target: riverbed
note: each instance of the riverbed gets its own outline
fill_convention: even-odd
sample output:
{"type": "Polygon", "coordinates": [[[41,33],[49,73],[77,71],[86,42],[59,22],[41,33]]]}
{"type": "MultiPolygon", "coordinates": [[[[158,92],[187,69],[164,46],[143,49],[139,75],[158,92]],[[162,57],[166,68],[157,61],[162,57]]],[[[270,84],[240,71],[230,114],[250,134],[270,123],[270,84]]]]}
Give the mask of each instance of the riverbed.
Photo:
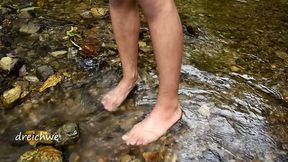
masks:
{"type": "Polygon", "coordinates": [[[142,13],[139,49],[139,68],[140,82],[117,111],[112,113],[106,112],[100,102],[103,95],[118,83],[121,76],[121,66],[112,32],[112,28],[108,10],[108,1],[70,0],[63,1],[57,0],[15,0],[17,1],[5,0],[0,2],[1,9],[0,48],[0,57],[11,56],[25,59],[26,76],[37,76],[37,67],[47,65],[53,69],[53,73],[62,75],[64,79],[57,85],[40,92],[38,90],[45,80],[32,81],[22,76],[10,76],[3,72],[0,76],[1,85],[0,89],[1,93],[10,89],[16,84],[21,86],[28,94],[8,109],[1,102],[0,135],[0,161],[6,162],[15,161],[25,152],[34,148],[25,142],[14,141],[16,135],[27,130],[44,130],[55,128],[69,122],[78,123],[80,131],[80,138],[75,144],[59,148],[63,153],[63,160],[72,162],[109,161],[147,161],[147,155],[154,161],[164,162],[176,161],[182,162],[211,161],[288,161],[288,12],[288,0],[282,0],[180,0],[176,1],[183,26],[185,45],[179,93],[180,101],[184,114],[181,120],[164,136],[154,143],[147,146],[136,147],[126,146],[121,139],[122,135],[151,111],[156,100],[158,85],[156,66],[147,23],[142,13]],[[75,47],[67,37],[67,33],[73,27],[77,27],[77,32],[82,38],[78,40],[79,44],[88,40],[97,47],[95,56],[86,56],[75,47]],[[50,54],[56,51],[68,51],[62,55],[55,57],[50,54]],[[93,9],[102,9],[104,13],[92,14],[93,9]],[[30,24],[27,31],[23,26],[30,24]]]}

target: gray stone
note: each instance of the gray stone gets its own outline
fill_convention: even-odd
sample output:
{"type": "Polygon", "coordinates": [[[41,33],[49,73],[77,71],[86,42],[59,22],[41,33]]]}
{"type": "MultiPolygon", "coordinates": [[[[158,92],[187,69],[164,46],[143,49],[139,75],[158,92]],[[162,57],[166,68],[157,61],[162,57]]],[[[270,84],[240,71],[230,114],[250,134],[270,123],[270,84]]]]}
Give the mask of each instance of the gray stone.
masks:
{"type": "Polygon", "coordinates": [[[36,71],[37,76],[40,80],[44,81],[48,79],[49,76],[54,74],[54,71],[52,67],[47,65],[43,65],[43,66],[38,67],[36,71]]]}
{"type": "Polygon", "coordinates": [[[20,32],[29,34],[33,34],[39,31],[40,30],[40,26],[37,24],[35,24],[31,22],[27,23],[29,24],[23,24],[19,30],[20,32]]]}

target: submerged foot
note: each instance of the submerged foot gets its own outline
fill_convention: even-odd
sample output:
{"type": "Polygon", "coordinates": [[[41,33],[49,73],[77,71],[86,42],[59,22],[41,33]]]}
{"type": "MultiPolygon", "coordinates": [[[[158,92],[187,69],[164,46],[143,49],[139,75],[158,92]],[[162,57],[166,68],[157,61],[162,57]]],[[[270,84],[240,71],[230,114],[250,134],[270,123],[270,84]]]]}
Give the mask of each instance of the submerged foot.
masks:
{"type": "Polygon", "coordinates": [[[181,117],[182,115],[182,111],[179,105],[172,108],[155,106],[155,107],[151,113],[145,119],[134,126],[129,132],[122,136],[122,138],[126,143],[128,145],[146,145],[157,140],[158,139],[167,132],[167,130],[173,126],[181,117]]]}
{"type": "Polygon", "coordinates": [[[101,102],[106,110],[109,111],[115,111],[122,103],[127,97],[128,95],[135,86],[137,81],[137,76],[136,78],[130,79],[126,79],[122,78],[122,79],[115,88],[110,91],[103,97],[101,102]]]}

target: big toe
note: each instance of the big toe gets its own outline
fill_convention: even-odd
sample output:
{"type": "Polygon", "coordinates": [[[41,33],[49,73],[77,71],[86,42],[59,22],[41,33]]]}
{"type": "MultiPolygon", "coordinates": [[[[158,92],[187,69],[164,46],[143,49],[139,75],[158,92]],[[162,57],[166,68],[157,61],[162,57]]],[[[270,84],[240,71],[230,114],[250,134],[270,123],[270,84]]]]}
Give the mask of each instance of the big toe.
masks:
{"type": "Polygon", "coordinates": [[[135,129],[135,125],[129,132],[122,136],[122,138],[125,142],[127,145],[135,145],[138,139],[137,136],[138,138],[138,133],[136,127],[135,129]]]}
{"type": "Polygon", "coordinates": [[[133,127],[131,130],[122,136],[122,140],[124,140],[127,144],[127,142],[130,138],[134,136],[135,133],[133,127]]]}
{"type": "Polygon", "coordinates": [[[126,141],[127,140],[129,139],[129,134],[127,134],[129,133],[125,134],[122,136],[122,140],[126,141]]]}

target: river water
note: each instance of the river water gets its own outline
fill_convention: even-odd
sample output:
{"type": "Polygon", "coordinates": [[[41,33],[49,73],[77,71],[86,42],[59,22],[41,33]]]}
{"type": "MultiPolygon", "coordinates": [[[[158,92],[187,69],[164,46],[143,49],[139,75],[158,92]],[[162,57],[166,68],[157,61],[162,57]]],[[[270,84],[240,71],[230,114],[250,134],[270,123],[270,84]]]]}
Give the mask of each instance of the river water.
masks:
{"type": "Polygon", "coordinates": [[[75,145],[66,146],[61,149],[65,161],[143,161],[143,154],[151,153],[158,156],[152,161],[173,161],[176,157],[178,162],[207,161],[288,161],[288,57],[288,0],[217,0],[178,0],[177,4],[185,33],[185,41],[183,65],[181,69],[180,100],[184,113],[182,120],[173,127],[166,135],[156,142],[148,146],[142,147],[128,147],[121,140],[121,135],[127,131],[137,122],[144,118],[148,114],[156,100],[157,89],[158,85],[154,57],[146,21],[141,15],[141,26],[140,41],[145,43],[140,47],[139,56],[139,69],[141,81],[137,87],[117,112],[111,113],[105,112],[100,102],[102,95],[114,86],[121,77],[121,67],[112,33],[111,23],[108,14],[97,17],[85,16],[91,8],[108,8],[108,1],[68,0],[64,1],[56,0],[45,1],[41,0],[18,0],[14,1],[4,0],[0,2],[3,17],[3,9],[10,11],[4,14],[11,16],[12,25],[4,28],[3,21],[0,36],[2,44],[0,54],[1,58],[11,52],[15,56],[25,58],[28,75],[36,75],[35,69],[42,65],[51,65],[55,72],[66,74],[64,80],[60,84],[41,93],[33,90],[43,82],[34,83],[26,81],[23,77],[11,77],[5,78],[1,73],[1,92],[8,89],[16,83],[25,87],[30,94],[12,108],[5,108],[1,104],[0,133],[0,162],[16,161],[23,152],[33,149],[26,142],[17,142],[13,139],[20,132],[27,130],[43,130],[59,126],[69,122],[75,122],[79,124],[80,132],[80,138],[75,145]],[[73,46],[69,40],[63,38],[71,26],[75,26],[84,38],[96,42],[99,49],[96,57],[86,57],[81,55],[57,58],[52,57],[49,52],[69,49],[73,46]],[[30,22],[40,26],[40,30],[32,34],[24,34],[19,32],[19,28],[30,22]],[[18,11],[28,7],[38,7],[26,13],[18,11]]]}

